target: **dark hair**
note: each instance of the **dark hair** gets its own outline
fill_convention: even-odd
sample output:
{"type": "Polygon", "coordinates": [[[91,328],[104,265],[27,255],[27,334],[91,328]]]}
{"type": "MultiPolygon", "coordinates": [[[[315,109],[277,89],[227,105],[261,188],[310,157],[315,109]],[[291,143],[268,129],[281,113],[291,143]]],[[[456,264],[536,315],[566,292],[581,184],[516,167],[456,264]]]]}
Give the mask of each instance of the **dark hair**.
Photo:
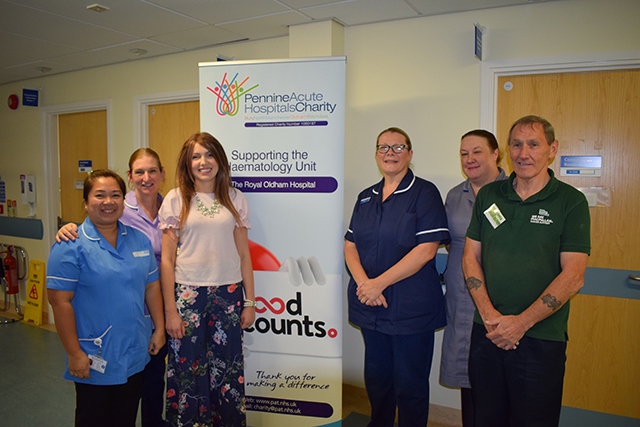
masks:
{"type": "Polygon", "coordinates": [[[469,136],[477,136],[485,139],[489,148],[493,151],[498,150],[498,156],[496,160],[496,164],[499,164],[502,158],[502,154],[499,148],[498,142],[494,134],[486,130],[482,129],[476,129],[468,132],[464,134],[461,138],[461,140],[469,136]]]}
{"type": "Polygon", "coordinates": [[[397,127],[391,127],[387,129],[386,129],[379,133],[379,134],[376,140],[376,146],[377,146],[380,138],[383,134],[388,133],[397,133],[403,135],[406,141],[406,144],[409,150],[412,150],[412,144],[409,135],[403,130],[397,127]]]}
{"type": "Polygon", "coordinates": [[[195,187],[195,182],[191,168],[191,161],[195,145],[200,144],[211,153],[218,166],[218,171],[215,178],[214,185],[214,192],[216,197],[221,204],[230,211],[238,223],[241,223],[241,219],[231,200],[230,190],[235,191],[232,184],[230,168],[226,154],[220,142],[209,133],[195,133],[188,138],[183,145],[178,158],[178,164],[176,172],[178,188],[180,189],[182,201],[182,209],[180,215],[180,223],[182,228],[188,216],[190,203],[196,192],[195,187]]]}
{"type": "Polygon", "coordinates": [[[160,171],[164,170],[159,156],[156,151],[150,148],[139,148],[132,153],[130,157],[128,165],[129,167],[129,173],[131,173],[133,163],[138,159],[146,155],[152,157],[157,161],[160,171]]]}
{"type": "Polygon", "coordinates": [[[509,145],[511,141],[511,136],[513,131],[515,127],[520,126],[525,126],[527,125],[532,127],[536,124],[542,125],[544,134],[547,141],[550,146],[555,140],[555,132],[553,126],[545,119],[538,116],[533,115],[529,115],[523,117],[519,119],[510,127],[508,143],[509,145]]]}
{"type": "Polygon", "coordinates": [[[101,178],[111,178],[115,179],[119,186],[122,192],[123,196],[126,194],[126,185],[123,179],[115,172],[110,170],[104,169],[96,170],[88,174],[84,181],[83,194],[83,199],[85,203],[88,201],[88,196],[92,189],[94,185],[95,181],[101,178]]]}

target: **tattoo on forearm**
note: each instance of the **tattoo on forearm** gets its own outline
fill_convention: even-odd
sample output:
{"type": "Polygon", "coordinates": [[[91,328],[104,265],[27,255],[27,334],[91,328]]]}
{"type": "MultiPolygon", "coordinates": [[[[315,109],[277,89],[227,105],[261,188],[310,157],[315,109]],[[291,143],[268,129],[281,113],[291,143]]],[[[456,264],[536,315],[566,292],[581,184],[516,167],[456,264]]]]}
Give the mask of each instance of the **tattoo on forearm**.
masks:
{"type": "Polygon", "coordinates": [[[470,277],[466,279],[466,285],[469,291],[474,290],[475,290],[479,289],[482,285],[482,281],[479,279],[474,277],[470,277]]]}
{"type": "Polygon", "coordinates": [[[555,311],[562,306],[562,302],[557,300],[554,296],[550,294],[547,294],[541,297],[542,302],[554,311],[555,311]]]}

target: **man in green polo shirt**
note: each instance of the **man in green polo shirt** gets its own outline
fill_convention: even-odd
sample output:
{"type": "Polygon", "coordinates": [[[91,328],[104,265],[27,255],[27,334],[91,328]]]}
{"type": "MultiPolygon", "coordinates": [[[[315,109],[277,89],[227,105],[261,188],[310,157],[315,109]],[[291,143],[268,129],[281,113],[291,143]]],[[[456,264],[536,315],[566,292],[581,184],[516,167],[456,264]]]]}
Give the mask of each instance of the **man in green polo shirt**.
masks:
{"type": "Polygon", "coordinates": [[[567,325],[570,299],[582,286],[590,248],[590,221],[588,204],[583,194],[569,185],[557,180],[548,166],[558,152],[558,145],[552,125],[538,116],[527,116],[516,121],[510,129],[508,149],[514,171],[508,180],[487,184],[478,192],[464,250],[463,269],[467,287],[476,305],[476,311],[470,350],[469,373],[476,414],[476,427],[498,427],[557,426],[559,422],[566,355],[567,325]]]}

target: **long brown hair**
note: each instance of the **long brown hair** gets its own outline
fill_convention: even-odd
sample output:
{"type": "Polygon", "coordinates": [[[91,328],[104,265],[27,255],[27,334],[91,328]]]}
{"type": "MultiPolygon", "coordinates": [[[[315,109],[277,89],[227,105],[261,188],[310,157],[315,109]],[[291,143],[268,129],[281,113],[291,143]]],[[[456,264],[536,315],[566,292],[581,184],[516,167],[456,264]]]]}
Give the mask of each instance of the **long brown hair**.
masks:
{"type": "Polygon", "coordinates": [[[180,190],[182,201],[182,207],[180,215],[180,228],[182,229],[187,219],[191,200],[196,195],[195,182],[191,168],[192,157],[195,145],[199,144],[208,150],[212,155],[218,166],[218,171],[215,178],[214,185],[214,191],[216,199],[226,208],[230,211],[238,224],[242,223],[240,215],[235,208],[231,200],[230,191],[236,191],[233,187],[231,177],[229,163],[224,149],[218,140],[209,133],[195,133],[188,138],[183,145],[178,158],[178,164],[176,173],[178,186],[180,190]]]}

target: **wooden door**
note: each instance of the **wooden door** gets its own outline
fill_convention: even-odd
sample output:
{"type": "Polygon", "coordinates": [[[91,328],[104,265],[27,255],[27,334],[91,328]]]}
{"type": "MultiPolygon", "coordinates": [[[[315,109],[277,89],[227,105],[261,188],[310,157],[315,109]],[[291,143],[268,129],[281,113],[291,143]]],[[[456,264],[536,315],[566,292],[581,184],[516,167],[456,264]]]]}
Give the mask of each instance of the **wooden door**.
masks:
{"type": "MultiPolygon", "coordinates": [[[[577,187],[600,187],[612,190],[611,206],[590,207],[592,248],[584,289],[572,299],[563,404],[570,407],[640,419],[640,398],[636,388],[640,381],[640,338],[640,287],[628,280],[629,272],[640,270],[640,229],[638,222],[640,215],[640,76],[640,70],[620,70],[614,71],[513,76],[500,77],[498,83],[498,107],[497,136],[505,153],[509,129],[512,123],[522,116],[532,114],[544,117],[554,125],[560,151],[551,166],[559,179],[577,187]],[[560,159],[562,155],[602,155],[602,177],[560,177],[560,159]]],[[[510,171],[510,165],[505,161],[504,167],[510,171]]]]}
{"type": "Polygon", "coordinates": [[[60,199],[61,217],[63,222],[72,222],[81,223],[85,217],[85,213],[83,201],[83,183],[86,176],[86,172],[79,172],[79,160],[91,160],[93,170],[108,168],[107,129],[107,117],[106,110],[91,111],[58,115],[58,132],[60,183],[60,199]]]}
{"type": "Polygon", "coordinates": [[[148,110],[149,136],[149,147],[158,153],[165,169],[165,182],[161,190],[161,194],[165,195],[169,190],[175,187],[175,172],[180,149],[188,137],[200,130],[199,100],[191,101],[163,104],[149,105],[148,110]]]}

